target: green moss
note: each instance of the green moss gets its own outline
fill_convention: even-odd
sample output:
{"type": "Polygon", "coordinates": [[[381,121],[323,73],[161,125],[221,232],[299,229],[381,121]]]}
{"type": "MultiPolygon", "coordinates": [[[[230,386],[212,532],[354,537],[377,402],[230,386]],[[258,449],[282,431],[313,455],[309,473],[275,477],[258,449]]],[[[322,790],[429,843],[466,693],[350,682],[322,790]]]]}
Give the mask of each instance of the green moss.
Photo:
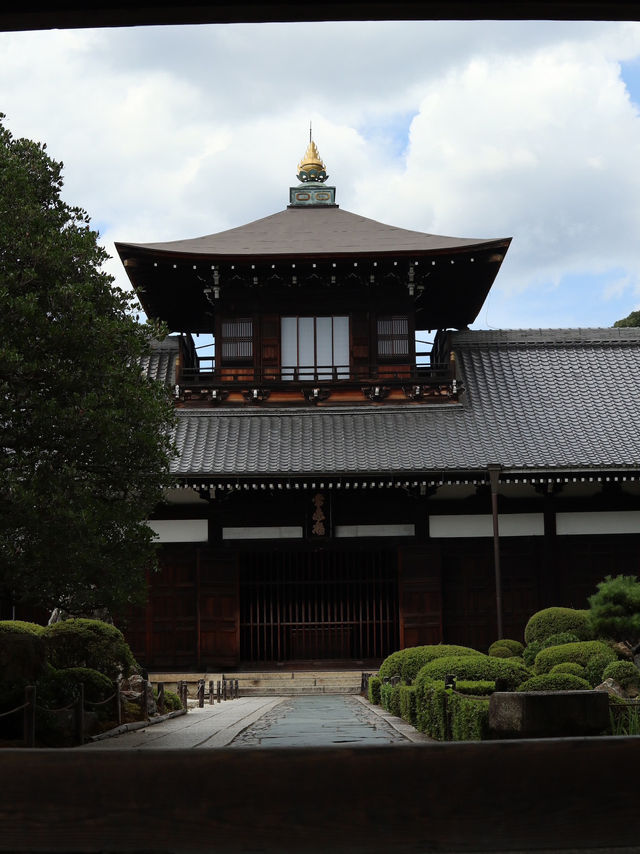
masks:
{"type": "Polygon", "coordinates": [[[597,656],[601,656],[606,662],[602,669],[611,661],[616,660],[616,655],[607,644],[600,641],[583,641],[581,642],[564,644],[543,649],[536,656],[534,668],[537,674],[549,673],[556,664],[567,662],[575,662],[586,668],[590,660],[597,656]]]}
{"type": "Polygon", "coordinates": [[[485,655],[475,656],[454,656],[437,659],[424,666],[418,675],[426,679],[444,679],[447,674],[453,675],[459,680],[495,681],[497,679],[505,680],[508,688],[513,689],[530,676],[530,672],[519,659],[502,659],[485,655]]]}
{"type": "Polygon", "coordinates": [[[550,607],[537,612],[530,618],[525,629],[525,640],[527,644],[537,641],[543,641],[550,636],[564,632],[571,632],[581,640],[590,640],[593,635],[588,611],[559,607],[550,607]]]}
{"type": "Polygon", "coordinates": [[[591,689],[591,685],[585,680],[577,676],[567,673],[547,673],[541,675],[535,676],[520,685],[517,689],[519,691],[550,691],[573,690],[587,690],[591,689]]]}
{"type": "Polygon", "coordinates": [[[526,666],[530,668],[533,668],[535,662],[535,658],[542,648],[542,643],[538,641],[534,641],[527,645],[523,653],[523,660],[526,666]]]}
{"type": "Polygon", "coordinates": [[[550,636],[541,642],[540,647],[542,650],[552,646],[557,646],[569,643],[579,642],[581,639],[575,634],[571,632],[562,632],[550,636]]]}
{"type": "Polygon", "coordinates": [[[368,699],[373,704],[379,705],[381,701],[380,691],[381,689],[382,681],[378,676],[369,677],[368,688],[368,699]]]}
{"type": "Polygon", "coordinates": [[[589,659],[585,667],[585,677],[592,687],[596,687],[603,682],[604,672],[608,665],[612,663],[610,655],[599,653],[589,659]]]}

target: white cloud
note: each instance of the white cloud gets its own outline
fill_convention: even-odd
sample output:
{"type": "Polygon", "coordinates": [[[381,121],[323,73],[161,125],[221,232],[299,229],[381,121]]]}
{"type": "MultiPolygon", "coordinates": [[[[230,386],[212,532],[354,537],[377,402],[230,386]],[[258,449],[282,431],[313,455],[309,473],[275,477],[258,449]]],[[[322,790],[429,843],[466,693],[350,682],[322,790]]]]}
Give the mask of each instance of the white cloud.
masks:
{"type": "MultiPolygon", "coordinates": [[[[640,58],[640,25],[633,23],[458,22],[356,23],[220,26],[0,34],[0,88],[7,126],[17,135],[46,141],[51,155],[65,162],[65,197],[88,210],[111,252],[113,240],[141,242],[189,237],[233,227],[284,208],[304,148],[309,120],[343,208],[404,227],[459,236],[515,237],[492,296],[494,313],[507,316],[513,296],[543,289],[547,299],[562,302],[558,293],[580,274],[603,274],[600,293],[612,313],[636,292],[640,281],[640,254],[636,238],[640,225],[640,118],[621,77],[619,64],[640,58]]],[[[127,282],[118,261],[108,265],[120,283],[127,282]]],[[[540,325],[532,303],[529,325],[540,325]]]]}

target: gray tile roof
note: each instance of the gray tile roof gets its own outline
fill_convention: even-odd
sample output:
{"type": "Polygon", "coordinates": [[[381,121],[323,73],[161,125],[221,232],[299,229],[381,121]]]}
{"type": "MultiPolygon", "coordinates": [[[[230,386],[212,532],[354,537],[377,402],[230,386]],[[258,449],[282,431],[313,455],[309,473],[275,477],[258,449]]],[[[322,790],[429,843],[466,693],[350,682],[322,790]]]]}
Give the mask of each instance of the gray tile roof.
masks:
{"type": "Polygon", "coordinates": [[[148,356],[141,359],[141,365],[143,372],[150,378],[174,386],[176,379],[176,365],[179,353],[179,337],[171,336],[161,341],[153,342],[151,351],[148,356]]]}
{"type": "Polygon", "coordinates": [[[215,478],[362,475],[379,473],[398,476],[432,472],[477,471],[494,462],[513,472],[625,469],[640,468],[640,329],[592,329],[584,330],[522,330],[463,332],[452,335],[465,391],[459,404],[430,405],[426,404],[344,407],[301,410],[179,410],[176,440],[181,454],[173,466],[177,475],[215,478]]]}

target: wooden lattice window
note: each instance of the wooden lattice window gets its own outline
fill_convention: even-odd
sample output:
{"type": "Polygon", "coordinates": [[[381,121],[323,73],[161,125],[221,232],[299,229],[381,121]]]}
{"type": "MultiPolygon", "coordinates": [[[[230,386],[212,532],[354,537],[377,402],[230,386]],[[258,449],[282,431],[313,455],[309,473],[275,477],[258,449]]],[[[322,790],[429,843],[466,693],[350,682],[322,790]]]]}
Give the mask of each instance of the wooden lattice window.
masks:
{"type": "Polygon", "coordinates": [[[407,358],[409,354],[409,321],[407,316],[387,316],[377,318],[377,354],[380,359],[388,359],[407,358]]]}
{"type": "Polygon", "coordinates": [[[221,326],[221,351],[223,363],[227,363],[251,361],[253,357],[253,318],[235,318],[223,320],[221,326]]]}

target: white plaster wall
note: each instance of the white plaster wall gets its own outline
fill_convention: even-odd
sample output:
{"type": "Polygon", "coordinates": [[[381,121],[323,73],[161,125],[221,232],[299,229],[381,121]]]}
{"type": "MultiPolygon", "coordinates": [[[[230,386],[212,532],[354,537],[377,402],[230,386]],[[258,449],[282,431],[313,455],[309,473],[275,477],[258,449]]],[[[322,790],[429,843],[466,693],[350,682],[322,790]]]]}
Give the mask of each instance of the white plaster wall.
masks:
{"type": "Polygon", "coordinates": [[[416,527],[412,524],[389,524],[371,525],[366,524],[362,525],[339,525],[335,527],[335,538],[358,537],[383,537],[406,536],[414,536],[416,527]]]}
{"type": "MultiPolygon", "coordinates": [[[[429,518],[429,535],[434,538],[493,537],[493,523],[491,514],[470,514],[468,515],[434,515],[429,518]]],[[[544,517],[542,513],[523,513],[519,514],[498,514],[499,532],[501,537],[534,536],[542,536],[544,532],[544,517]]]]}
{"type": "Polygon", "coordinates": [[[244,527],[223,527],[222,532],[222,536],[223,540],[250,539],[300,539],[303,535],[303,530],[301,526],[248,526],[244,527]]]}
{"type": "Polygon", "coordinates": [[[640,534],[640,511],[604,511],[602,512],[557,512],[556,517],[556,531],[558,535],[605,534],[640,534]]]}
{"type": "Polygon", "coordinates": [[[161,543],[190,542],[206,542],[208,539],[208,521],[199,519],[195,520],[155,520],[148,523],[150,528],[155,531],[157,540],[161,543]]]}

